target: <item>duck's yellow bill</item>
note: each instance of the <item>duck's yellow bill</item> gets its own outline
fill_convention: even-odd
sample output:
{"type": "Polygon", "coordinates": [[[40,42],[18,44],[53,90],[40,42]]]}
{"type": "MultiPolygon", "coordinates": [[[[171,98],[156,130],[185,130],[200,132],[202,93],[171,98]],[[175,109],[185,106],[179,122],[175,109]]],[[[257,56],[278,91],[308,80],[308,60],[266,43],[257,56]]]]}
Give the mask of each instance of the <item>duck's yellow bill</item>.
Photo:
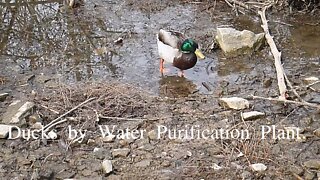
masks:
{"type": "Polygon", "coordinates": [[[199,49],[196,49],[195,53],[198,58],[202,59],[206,58],[205,57],[199,49]]]}

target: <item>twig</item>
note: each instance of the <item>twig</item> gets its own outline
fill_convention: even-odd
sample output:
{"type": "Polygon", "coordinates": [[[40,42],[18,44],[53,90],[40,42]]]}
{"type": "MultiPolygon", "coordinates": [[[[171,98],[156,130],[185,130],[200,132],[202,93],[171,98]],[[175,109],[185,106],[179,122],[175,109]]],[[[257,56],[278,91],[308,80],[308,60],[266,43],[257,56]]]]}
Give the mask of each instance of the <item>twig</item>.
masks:
{"type": "Polygon", "coordinates": [[[312,83],[307,85],[306,88],[309,88],[314,85],[320,83],[320,81],[316,81],[312,83]]]}
{"type": "Polygon", "coordinates": [[[315,104],[307,102],[301,102],[289,100],[284,99],[272,98],[269,97],[269,98],[257,96],[251,95],[250,97],[253,99],[259,99],[273,101],[281,102],[286,103],[295,104],[305,106],[314,107],[320,109],[320,105],[315,104]]]}
{"type": "Polygon", "coordinates": [[[293,87],[286,74],[284,74],[285,79],[289,87],[292,91],[297,97],[300,101],[305,103],[306,101],[302,98],[301,97],[293,87]]]}
{"type": "Polygon", "coordinates": [[[292,173],[293,176],[298,180],[305,180],[297,174],[296,173],[292,173]]]}
{"type": "Polygon", "coordinates": [[[279,99],[285,100],[286,98],[286,96],[287,88],[285,83],[284,72],[283,68],[281,64],[281,52],[279,52],[275,43],[272,36],[270,34],[268,27],[268,21],[267,21],[265,13],[266,9],[270,7],[272,5],[270,5],[262,8],[262,11],[258,11],[258,13],[261,17],[262,23],[261,27],[262,27],[265,33],[265,37],[271,49],[271,51],[274,57],[275,62],[274,63],[276,68],[278,84],[280,94],[279,99]]]}
{"type": "MultiPolygon", "coordinates": [[[[249,9],[249,6],[244,3],[241,2],[236,0],[232,0],[232,1],[234,4],[246,9],[249,9]]],[[[232,7],[233,7],[231,4],[230,0],[225,0],[226,3],[232,7]]]]}
{"type": "Polygon", "coordinates": [[[39,105],[42,107],[54,113],[55,114],[61,114],[59,112],[48,107],[44,105],[39,105]]]}
{"type": "Polygon", "coordinates": [[[145,118],[133,118],[117,117],[112,117],[99,115],[98,117],[102,119],[113,119],[118,120],[133,121],[154,121],[159,120],[165,118],[167,117],[159,118],[153,118],[149,119],[145,118]]]}
{"type": "Polygon", "coordinates": [[[67,115],[80,107],[89,102],[97,98],[98,97],[93,97],[89,99],[88,99],[85,101],[81,103],[65,113],[60,116],[52,121],[43,128],[44,130],[44,132],[46,132],[52,127],[58,124],[62,123],[66,121],[65,119],[60,121],[58,121],[67,115]]]}

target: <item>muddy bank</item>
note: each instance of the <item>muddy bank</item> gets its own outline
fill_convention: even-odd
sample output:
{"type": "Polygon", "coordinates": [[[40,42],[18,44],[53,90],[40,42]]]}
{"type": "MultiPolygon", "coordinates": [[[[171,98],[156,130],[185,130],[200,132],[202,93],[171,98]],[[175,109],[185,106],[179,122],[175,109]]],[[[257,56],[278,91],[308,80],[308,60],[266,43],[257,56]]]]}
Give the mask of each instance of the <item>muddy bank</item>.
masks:
{"type": "MultiPolygon", "coordinates": [[[[219,50],[210,50],[217,27],[233,27],[240,30],[247,29],[258,33],[262,32],[260,19],[257,15],[236,13],[227,5],[219,1],[215,4],[204,2],[197,3],[186,1],[108,1],[92,0],[73,10],[63,7],[62,1],[34,2],[9,5],[0,4],[2,21],[0,31],[1,42],[0,47],[0,94],[8,93],[5,98],[0,98],[0,112],[2,117],[11,103],[17,100],[33,102],[35,106],[19,128],[28,129],[39,127],[36,123],[46,125],[66,113],[59,121],[64,121],[50,129],[57,135],[57,139],[30,139],[18,138],[14,140],[0,139],[0,175],[8,179],[18,178],[25,179],[144,179],[148,177],[156,179],[226,179],[292,179],[296,177],[307,179],[319,179],[319,113],[315,108],[251,99],[247,97],[252,94],[265,97],[278,97],[278,88],[272,57],[267,46],[252,55],[228,58],[219,50]],[[161,27],[184,32],[198,41],[207,58],[198,62],[195,67],[185,72],[185,77],[177,77],[177,69],[167,64],[164,77],[159,74],[159,63],[155,35],[161,27]],[[247,139],[235,138],[207,138],[203,137],[187,139],[175,138],[166,133],[158,139],[156,133],[158,126],[164,126],[173,131],[193,128],[201,132],[206,129],[247,130],[251,136],[247,139]],[[117,129],[128,129],[132,131],[145,132],[141,138],[103,137],[100,128],[105,125],[115,125],[117,129]],[[250,108],[242,110],[231,110],[219,105],[218,97],[240,96],[250,100],[250,108]],[[241,118],[241,113],[253,111],[260,111],[266,115],[253,120],[245,121],[241,118]],[[280,132],[291,127],[300,128],[299,138],[285,138],[280,132]],[[262,140],[262,126],[275,127],[275,139],[271,133],[262,140]],[[86,133],[83,139],[69,138],[70,128],[86,133]],[[107,174],[103,168],[104,160],[111,160],[113,170],[107,174]],[[252,169],[251,164],[263,163],[268,168],[259,172],[252,169]],[[92,99],[81,106],[87,99],[92,99]],[[116,41],[122,37],[123,42],[116,41]]],[[[268,16],[270,28],[283,57],[283,66],[294,87],[305,101],[319,104],[319,87],[308,87],[303,79],[310,76],[319,77],[319,19],[315,16],[296,14],[284,14],[271,10],[268,16]]],[[[289,96],[292,100],[296,100],[295,95],[290,91],[289,96]]]]}
{"type": "MultiPolygon", "coordinates": [[[[34,102],[36,106],[32,116],[26,117],[26,123],[23,127],[29,129],[34,125],[34,114],[40,115],[36,121],[46,125],[64,113],[88,99],[93,100],[62,117],[66,120],[52,128],[57,135],[57,139],[28,139],[20,138],[13,140],[1,139],[1,172],[4,177],[11,178],[20,177],[24,179],[59,179],[72,178],[81,179],[85,178],[102,179],[108,178],[123,179],[140,179],[149,177],[158,179],[189,178],[243,178],[247,179],[270,178],[293,179],[297,168],[301,177],[316,176],[317,171],[303,165],[307,160],[318,160],[319,138],[312,132],[320,127],[318,121],[319,115],[317,111],[300,107],[267,102],[251,101],[249,109],[239,111],[226,109],[218,105],[218,99],[210,95],[194,95],[187,98],[164,98],[151,95],[136,87],[114,83],[110,85],[93,83],[87,86],[60,86],[53,89],[47,88],[33,96],[27,96],[28,100],[34,102]],[[187,138],[183,132],[180,138],[177,134],[173,135],[173,131],[184,130],[191,134],[191,127],[197,132],[216,130],[220,129],[241,131],[247,130],[249,135],[242,139],[238,137],[232,138],[225,136],[226,132],[213,138],[209,135],[199,137],[194,132],[194,138],[187,138]],[[287,127],[301,127],[299,138],[287,139],[287,135],[282,136],[279,130],[283,130],[287,127]],[[244,121],[241,117],[241,112],[248,112],[252,110],[264,112],[265,116],[254,120],[244,121]],[[114,137],[103,137],[100,127],[115,127],[114,137]],[[102,162],[107,159],[111,160],[113,167],[111,174],[106,174],[102,169],[102,162]],[[260,172],[255,172],[248,166],[255,163],[262,163],[267,166],[267,170],[260,172]],[[69,138],[72,130],[78,131],[82,130],[85,136],[79,139],[69,138]],[[273,128],[273,124],[276,134],[262,133],[262,126],[273,128]],[[144,133],[133,136],[126,134],[135,130],[144,133]],[[171,135],[167,132],[159,133],[159,126],[170,131],[171,135]]],[[[11,101],[10,97],[0,104],[5,105],[11,101]]]]}

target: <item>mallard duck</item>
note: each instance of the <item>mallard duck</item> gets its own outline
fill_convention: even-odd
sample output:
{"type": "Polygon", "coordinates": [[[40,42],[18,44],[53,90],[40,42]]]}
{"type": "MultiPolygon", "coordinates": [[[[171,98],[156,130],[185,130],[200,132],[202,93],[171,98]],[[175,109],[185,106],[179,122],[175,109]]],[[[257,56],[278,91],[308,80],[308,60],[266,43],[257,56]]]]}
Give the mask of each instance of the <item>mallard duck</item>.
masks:
{"type": "Polygon", "coordinates": [[[160,29],[159,33],[157,34],[157,38],[158,50],[160,58],[160,71],[162,75],[164,67],[163,63],[166,62],[170,63],[175,67],[177,67],[181,72],[182,77],[183,75],[183,70],[186,70],[191,68],[194,67],[197,61],[197,57],[201,59],[204,59],[204,55],[202,53],[198,48],[199,48],[197,43],[191,39],[187,39],[182,33],[160,29]]]}

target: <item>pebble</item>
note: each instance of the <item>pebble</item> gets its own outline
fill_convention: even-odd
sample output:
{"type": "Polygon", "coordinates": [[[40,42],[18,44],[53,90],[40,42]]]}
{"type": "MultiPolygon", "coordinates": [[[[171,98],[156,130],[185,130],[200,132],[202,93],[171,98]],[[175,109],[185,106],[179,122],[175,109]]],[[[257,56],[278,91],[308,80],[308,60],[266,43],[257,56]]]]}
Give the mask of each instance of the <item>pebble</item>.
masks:
{"type": "Polygon", "coordinates": [[[317,135],[315,136],[320,137],[320,128],[316,129],[314,132],[313,130],[314,135],[317,135]]]}
{"type": "Polygon", "coordinates": [[[237,97],[232,97],[228,98],[220,98],[219,100],[219,104],[222,106],[224,106],[231,109],[239,110],[249,108],[249,101],[245,99],[237,97]]]}
{"type": "Polygon", "coordinates": [[[319,81],[319,78],[315,77],[306,77],[308,78],[304,78],[303,81],[307,84],[311,84],[317,81],[319,81]]]}
{"type": "Polygon", "coordinates": [[[148,136],[150,140],[154,140],[158,138],[158,135],[156,130],[152,130],[148,132],[148,136]]]}
{"type": "Polygon", "coordinates": [[[251,170],[258,171],[265,171],[267,168],[268,167],[261,163],[255,163],[257,164],[252,164],[249,166],[253,169],[251,170]]]}
{"type": "Polygon", "coordinates": [[[105,173],[108,174],[112,172],[113,170],[112,161],[110,160],[104,160],[102,163],[102,167],[105,173]]]}
{"type": "Polygon", "coordinates": [[[9,93],[0,93],[0,102],[2,102],[6,100],[7,96],[9,96],[9,93]]]}
{"type": "Polygon", "coordinates": [[[298,166],[294,166],[294,165],[290,167],[290,170],[291,172],[296,174],[300,176],[303,175],[304,170],[302,170],[304,169],[298,166]]]}
{"type": "Polygon", "coordinates": [[[265,116],[265,113],[264,113],[257,111],[250,111],[252,112],[247,112],[241,113],[241,117],[245,120],[252,120],[257,119],[261,117],[265,116]]]}
{"type": "Polygon", "coordinates": [[[315,169],[320,170],[320,159],[311,159],[313,160],[309,160],[305,162],[304,161],[304,166],[311,169],[315,169]]]}
{"type": "Polygon", "coordinates": [[[126,148],[121,148],[123,149],[116,149],[112,150],[112,156],[115,157],[127,157],[130,152],[130,149],[126,148]]]}
{"type": "Polygon", "coordinates": [[[135,166],[140,167],[146,167],[150,166],[151,162],[151,160],[147,159],[145,160],[143,160],[135,164],[135,166]]]}
{"type": "Polygon", "coordinates": [[[251,179],[249,178],[253,175],[248,171],[244,171],[241,175],[242,179],[251,179]]]}
{"type": "Polygon", "coordinates": [[[171,164],[172,163],[168,160],[165,160],[160,164],[164,167],[169,167],[171,164]]]}
{"type": "Polygon", "coordinates": [[[57,139],[58,136],[56,132],[53,131],[55,130],[51,130],[48,134],[49,138],[53,140],[56,139],[57,139]]]}
{"type": "Polygon", "coordinates": [[[8,135],[10,130],[13,126],[8,125],[0,124],[0,139],[8,138],[7,137],[8,135]]]}
{"type": "Polygon", "coordinates": [[[30,127],[33,129],[38,129],[38,130],[43,128],[43,126],[41,122],[37,122],[35,123],[30,127]]]}
{"type": "Polygon", "coordinates": [[[306,171],[304,174],[304,176],[305,180],[313,180],[314,179],[316,174],[310,171],[306,171]]]}
{"type": "Polygon", "coordinates": [[[108,142],[106,143],[113,142],[116,136],[112,134],[109,135],[101,138],[103,142],[108,142]]]}

